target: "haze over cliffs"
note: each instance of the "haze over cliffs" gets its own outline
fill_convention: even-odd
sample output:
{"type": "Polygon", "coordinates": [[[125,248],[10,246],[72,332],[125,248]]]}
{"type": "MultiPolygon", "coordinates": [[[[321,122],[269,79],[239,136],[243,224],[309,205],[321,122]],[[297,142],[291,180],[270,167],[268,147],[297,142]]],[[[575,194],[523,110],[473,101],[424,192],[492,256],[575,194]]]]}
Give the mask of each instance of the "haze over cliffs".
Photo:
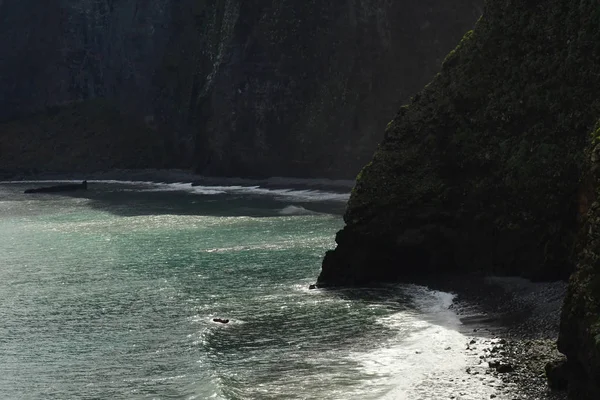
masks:
{"type": "Polygon", "coordinates": [[[427,1],[335,0],[331,1],[197,0],[73,0],[39,1],[5,0],[0,2],[0,120],[13,123],[0,126],[0,168],[5,170],[80,171],[125,167],[189,167],[208,175],[353,177],[370,157],[386,124],[398,108],[437,72],[443,58],[481,14],[481,1],[427,1]],[[91,107],[73,104],[97,99],[119,115],[85,114],[91,107]],[[45,128],[32,131],[32,118],[45,128]],[[118,128],[127,120],[130,135],[118,128]],[[127,150],[136,155],[136,162],[127,159],[127,150]]]}
{"type": "Polygon", "coordinates": [[[600,9],[596,1],[551,0],[543,3],[490,0],[476,26],[445,59],[441,73],[396,114],[372,160],[359,175],[345,215],[346,227],[336,235],[337,249],[327,253],[318,282],[321,286],[358,285],[380,281],[410,280],[414,275],[462,270],[550,279],[572,275],[562,317],[559,349],[568,357],[571,399],[600,399],[600,300],[599,181],[600,55],[600,9]]]}

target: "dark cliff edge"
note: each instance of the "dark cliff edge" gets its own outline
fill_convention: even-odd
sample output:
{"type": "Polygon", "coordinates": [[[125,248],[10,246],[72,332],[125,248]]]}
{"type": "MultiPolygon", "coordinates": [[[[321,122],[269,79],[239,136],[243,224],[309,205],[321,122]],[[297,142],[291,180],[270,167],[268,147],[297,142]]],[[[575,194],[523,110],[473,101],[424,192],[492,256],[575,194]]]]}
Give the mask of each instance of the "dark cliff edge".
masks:
{"type": "Polygon", "coordinates": [[[599,155],[597,121],[600,116],[600,9],[595,1],[552,0],[543,3],[489,0],[481,19],[444,61],[441,72],[399,112],[385,131],[385,137],[371,161],[359,174],[344,217],[347,226],[336,235],[337,248],[326,254],[318,281],[319,286],[360,285],[374,282],[409,280],[418,275],[452,271],[515,275],[538,279],[566,278],[573,272],[562,317],[559,347],[568,358],[572,375],[570,389],[572,398],[599,399],[600,365],[600,321],[599,317],[600,277],[597,192],[600,187],[597,177],[599,155]]]}
{"type": "MultiPolygon", "coordinates": [[[[255,177],[276,176],[352,178],[370,158],[391,114],[437,72],[444,56],[480,16],[482,0],[457,0],[450,3],[439,0],[382,2],[374,0],[301,1],[297,0],[158,0],[150,2],[140,0],[106,1],[58,0],[41,7],[33,0],[4,0],[0,2],[0,121],[24,121],[22,130],[29,129],[28,118],[54,106],[105,99],[123,114],[153,122],[162,140],[164,151],[151,167],[190,168],[203,175],[255,177]]],[[[73,121],[63,120],[63,129],[53,135],[57,143],[66,141],[60,136],[82,128],[73,121]]],[[[114,153],[104,146],[93,148],[109,165],[114,153]]],[[[75,163],[63,154],[54,161],[63,171],[75,163]]],[[[16,160],[20,159],[19,146],[12,148],[16,160]]],[[[37,137],[33,133],[26,138],[35,144],[37,137]]],[[[39,143],[53,145],[46,136],[39,143]]],[[[0,169],[8,169],[1,156],[0,169]]],[[[96,165],[77,164],[88,170],[96,165]]],[[[12,131],[0,131],[2,137],[12,131]]],[[[111,163],[122,164],[117,158],[111,163]]]]}

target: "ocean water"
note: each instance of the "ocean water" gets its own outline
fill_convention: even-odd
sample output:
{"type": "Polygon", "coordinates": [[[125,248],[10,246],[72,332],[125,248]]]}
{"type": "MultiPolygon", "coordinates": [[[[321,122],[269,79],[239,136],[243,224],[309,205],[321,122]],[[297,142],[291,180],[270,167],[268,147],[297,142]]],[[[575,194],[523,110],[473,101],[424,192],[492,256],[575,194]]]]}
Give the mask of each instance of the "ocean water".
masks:
{"type": "Polygon", "coordinates": [[[464,351],[467,338],[458,319],[449,308],[453,295],[413,285],[390,286],[385,288],[324,291],[306,289],[317,278],[323,253],[334,246],[334,233],[344,225],[341,217],[348,194],[320,190],[276,189],[242,186],[193,187],[189,184],[159,184],[144,182],[94,181],[87,192],[69,195],[23,194],[25,188],[45,185],[39,182],[0,182],[0,399],[445,399],[489,399],[499,382],[465,374],[465,368],[475,362],[464,351]],[[229,318],[230,324],[213,323],[212,318],[229,318]]]}

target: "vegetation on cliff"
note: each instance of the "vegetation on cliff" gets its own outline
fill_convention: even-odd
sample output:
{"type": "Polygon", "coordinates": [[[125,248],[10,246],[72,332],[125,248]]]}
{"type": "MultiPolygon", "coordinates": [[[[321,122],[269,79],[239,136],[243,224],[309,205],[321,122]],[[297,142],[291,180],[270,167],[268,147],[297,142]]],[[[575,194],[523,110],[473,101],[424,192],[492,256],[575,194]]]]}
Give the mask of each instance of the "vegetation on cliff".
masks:
{"type": "Polygon", "coordinates": [[[566,277],[572,269],[572,251],[579,214],[578,206],[586,207],[578,198],[585,148],[599,113],[600,63],[595,62],[600,48],[600,10],[591,2],[572,3],[557,0],[541,4],[505,1],[489,1],[485,14],[444,61],[441,72],[407,105],[401,108],[396,117],[388,126],[385,136],[372,161],[359,176],[345,216],[346,226],[338,235],[338,249],[326,257],[320,281],[324,283],[354,283],[375,278],[400,278],[413,273],[418,265],[420,271],[454,268],[516,274],[535,277],[566,277]],[[368,271],[361,267],[366,260],[377,260],[368,271]]]}
{"type": "Polygon", "coordinates": [[[570,278],[567,296],[562,310],[560,335],[558,343],[560,351],[568,356],[568,377],[571,382],[570,389],[572,398],[583,399],[600,399],[600,196],[600,145],[595,131],[593,140],[586,152],[584,173],[581,184],[586,188],[586,201],[590,204],[584,217],[576,246],[577,262],[576,272],[570,278]]]}
{"type": "Polygon", "coordinates": [[[489,0],[482,18],[445,60],[440,73],[400,111],[386,129],[385,137],[370,163],[360,172],[345,215],[346,227],[336,235],[337,249],[326,254],[319,285],[356,285],[374,281],[407,279],[414,275],[459,270],[518,275],[536,278],[565,278],[578,266],[570,282],[568,297],[563,312],[560,347],[568,357],[573,377],[570,391],[581,398],[598,399],[597,383],[600,379],[600,324],[599,319],[600,277],[597,194],[600,184],[596,177],[598,156],[596,123],[600,115],[600,8],[594,0],[532,2],[489,0]]]}

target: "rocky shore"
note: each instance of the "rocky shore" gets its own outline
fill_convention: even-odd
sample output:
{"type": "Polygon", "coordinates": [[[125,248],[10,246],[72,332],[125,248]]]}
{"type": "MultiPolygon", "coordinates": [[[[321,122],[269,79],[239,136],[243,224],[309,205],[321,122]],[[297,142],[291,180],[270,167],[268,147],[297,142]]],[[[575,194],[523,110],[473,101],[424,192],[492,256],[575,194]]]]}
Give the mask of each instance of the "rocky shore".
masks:
{"type": "Polygon", "coordinates": [[[463,325],[464,333],[468,338],[464,348],[474,361],[473,365],[467,368],[465,372],[470,375],[478,375],[482,381],[487,381],[498,390],[491,398],[529,400],[562,400],[567,398],[566,392],[549,390],[545,373],[545,367],[548,362],[559,360],[563,357],[557,350],[556,343],[559,331],[560,309],[565,295],[567,284],[563,282],[537,283],[520,278],[502,278],[463,277],[445,279],[445,283],[434,283],[431,287],[458,293],[452,308],[459,315],[463,325]]]}
{"type": "MultiPolygon", "coordinates": [[[[482,275],[437,274],[413,279],[414,284],[455,295],[450,309],[459,317],[460,325],[453,327],[466,339],[461,350],[466,357],[466,364],[462,372],[429,376],[410,390],[418,393],[422,392],[425,400],[435,392],[436,399],[473,400],[493,399],[502,400],[564,400],[568,398],[566,390],[554,390],[549,387],[545,369],[548,363],[564,360],[564,356],[557,350],[561,309],[567,290],[567,283],[563,281],[547,282],[534,282],[520,277],[486,277],[482,275]]],[[[394,289],[395,284],[375,284],[364,288],[394,289]]],[[[355,296],[361,297],[360,293],[371,293],[372,290],[357,289],[355,296]]],[[[321,290],[346,291],[350,288],[322,288],[321,290]]],[[[449,347],[444,350],[455,350],[449,347]]]]}
{"type": "Polygon", "coordinates": [[[255,186],[270,189],[324,190],[339,193],[349,193],[354,185],[354,180],[332,179],[322,178],[318,179],[282,177],[256,178],[226,177],[218,177],[204,176],[185,169],[113,169],[88,173],[80,172],[65,173],[57,172],[48,172],[42,173],[35,171],[0,171],[0,181],[62,181],[66,180],[111,181],[166,183],[190,183],[194,186],[243,186],[248,187],[255,186]]]}

